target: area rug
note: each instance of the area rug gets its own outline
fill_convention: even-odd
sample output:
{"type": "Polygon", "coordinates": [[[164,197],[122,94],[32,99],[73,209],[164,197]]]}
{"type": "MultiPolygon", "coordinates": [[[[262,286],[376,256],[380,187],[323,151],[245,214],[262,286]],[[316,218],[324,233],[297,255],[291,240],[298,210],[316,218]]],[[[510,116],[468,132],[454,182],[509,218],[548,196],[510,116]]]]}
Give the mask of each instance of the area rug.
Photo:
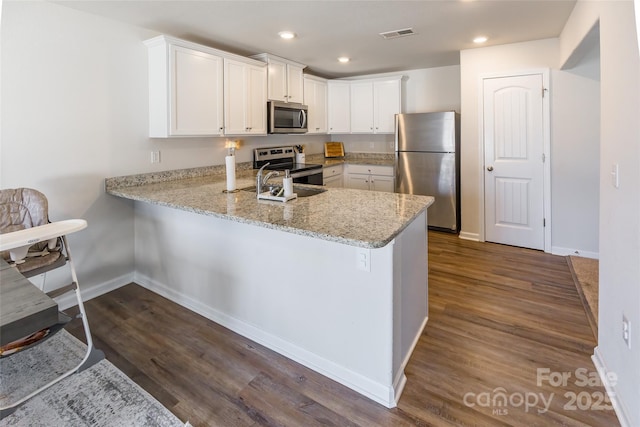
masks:
{"type": "MultiPolygon", "coordinates": [[[[107,360],[103,360],[83,371],[70,376],[24,403],[17,410],[0,421],[0,426],[100,426],[104,427],[127,426],[185,426],[178,418],[107,360]]],[[[0,360],[0,405],[4,406],[16,401],[14,396],[23,396],[36,389],[61,373],[76,366],[82,358],[86,349],[85,345],[67,332],[62,330],[46,342],[22,352],[0,360]]]]}
{"type": "Polygon", "coordinates": [[[598,333],[598,308],[599,276],[599,260],[573,256],[569,256],[569,266],[579,294],[585,308],[585,311],[594,335],[597,340],[598,333]]]}

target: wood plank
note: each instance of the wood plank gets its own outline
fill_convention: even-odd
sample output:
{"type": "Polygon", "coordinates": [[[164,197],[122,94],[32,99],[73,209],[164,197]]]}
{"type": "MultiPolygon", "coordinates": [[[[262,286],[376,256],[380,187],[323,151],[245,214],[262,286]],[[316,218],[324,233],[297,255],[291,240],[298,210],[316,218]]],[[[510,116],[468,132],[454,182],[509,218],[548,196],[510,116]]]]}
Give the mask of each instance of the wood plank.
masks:
{"type": "MultiPolygon", "coordinates": [[[[613,410],[583,410],[570,408],[565,394],[586,393],[594,399],[605,393],[602,385],[577,386],[575,377],[565,385],[537,384],[538,368],[548,368],[552,372],[574,372],[578,369],[596,373],[590,357],[596,344],[564,258],[522,248],[466,241],[445,233],[429,232],[429,321],[405,370],[408,380],[397,408],[388,409],[309,369],[134,284],[129,285],[85,303],[98,347],[106,347],[107,357],[183,420],[188,420],[195,426],[295,426],[304,425],[411,426],[447,426],[476,425],[480,426],[619,425],[613,410]],[[547,411],[541,403],[529,409],[513,406],[498,408],[467,404],[465,393],[493,393],[501,387],[511,394],[541,393],[547,398],[553,396],[547,411]]],[[[71,328],[74,334],[82,333],[75,320],[71,328]]]]}

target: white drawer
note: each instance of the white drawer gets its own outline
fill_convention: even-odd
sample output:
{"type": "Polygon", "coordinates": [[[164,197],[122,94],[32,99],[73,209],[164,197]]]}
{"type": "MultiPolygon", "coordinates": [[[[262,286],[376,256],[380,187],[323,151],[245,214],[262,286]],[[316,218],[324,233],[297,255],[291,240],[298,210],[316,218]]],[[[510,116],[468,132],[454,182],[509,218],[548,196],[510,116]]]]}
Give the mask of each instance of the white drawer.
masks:
{"type": "Polygon", "coordinates": [[[352,174],[367,174],[385,176],[394,176],[394,170],[393,166],[371,165],[349,164],[348,167],[348,173],[352,174]]]}
{"type": "Polygon", "coordinates": [[[341,165],[325,166],[323,169],[323,178],[328,178],[340,175],[344,174],[343,173],[343,165],[339,164],[341,165]]]}

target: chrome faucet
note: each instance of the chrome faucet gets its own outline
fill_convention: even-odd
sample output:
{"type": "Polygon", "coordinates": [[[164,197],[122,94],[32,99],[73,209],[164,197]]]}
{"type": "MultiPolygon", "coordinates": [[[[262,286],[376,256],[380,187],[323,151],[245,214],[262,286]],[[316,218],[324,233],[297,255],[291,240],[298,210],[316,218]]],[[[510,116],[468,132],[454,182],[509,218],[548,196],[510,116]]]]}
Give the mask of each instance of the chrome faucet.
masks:
{"type": "Polygon", "coordinates": [[[256,183],[256,191],[259,196],[263,191],[263,187],[272,176],[279,176],[279,171],[270,171],[263,177],[263,169],[271,163],[265,163],[259,170],[257,174],[256,183]]]}

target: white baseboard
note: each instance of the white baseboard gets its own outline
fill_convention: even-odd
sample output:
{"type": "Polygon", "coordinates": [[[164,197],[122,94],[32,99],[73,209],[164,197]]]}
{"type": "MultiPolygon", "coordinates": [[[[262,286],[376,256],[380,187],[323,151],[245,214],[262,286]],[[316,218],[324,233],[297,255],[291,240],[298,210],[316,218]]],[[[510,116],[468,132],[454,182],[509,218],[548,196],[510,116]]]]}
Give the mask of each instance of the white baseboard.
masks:
{"type": "Polygon", "coordinates": [[[620,400],[619,395],[616,390],[615,385],[613,385],[608,381],[609,373],[610,373],[605,364],[598,347],[595,347],[592,359],[601,380],[609,397],[618,419],[622,427],[633,427],[628,416],[628,411],[620,400]]]}
{"type": "MultiPolygon", "coordinates": [[[[134,273],[129,273],[93,286],[86,287],[81,284],[80,287],[83,301],[87,301],[133,282],[134,273]]],[[[69,292],[54,299],[58,304],[60,310],[65,310],[73,306],[77,305],[77,301],[75,292],[69,292]]]]}
{"type": "Polygon", "coordinates": [[[404,382],[388,386],[374,381],[360,374],[319,356],[243,321],[230,316],[205,304],[152,279],[145,275],[136,272],[133,281],[141,286],[166,298],[229,329],[311,369],[354,390],[368,398],[389,408],[396,407],[396,396],[400,396],[401,389],[397,391],[394,387],[404,387],[404,382]]]}
{"type": "Polygon", "coordinates": [[[392,398],[396,403],[396,407],[407,381],[406,375],[403,373],[410,359],[427,324],[428,320],[428,315],[423,321],[421,326],[418,331],[402,363],[400,368],[397,373],[393,385],[393,389],[395,394],[392,398]]]}
{"type": "Polygon", "coordinates": [[[599,253],[597,252],[584,251],[579,249],[558,247],[553,245],[550,252],[554,255],[567,256],[571,255],[572,256],[576,256],[594,259],[599,259],[599,253]]]}
{"type": "Polygon", "coordinates": [[[459,234],[459,238],[461,239],[475,241],[481,241],[480,239],[480,235],[477,233],[472,233],[461,231],[459,234]]]}

